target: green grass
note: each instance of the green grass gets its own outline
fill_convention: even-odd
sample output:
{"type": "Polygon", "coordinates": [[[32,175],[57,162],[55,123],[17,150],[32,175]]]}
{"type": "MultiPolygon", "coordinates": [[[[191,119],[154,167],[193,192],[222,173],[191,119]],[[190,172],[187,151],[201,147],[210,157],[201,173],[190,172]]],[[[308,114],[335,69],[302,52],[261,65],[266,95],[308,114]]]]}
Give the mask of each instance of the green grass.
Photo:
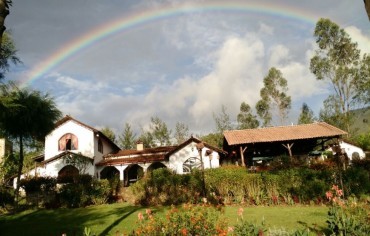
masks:
{"type": "MultiPolygon", "coordinates": [[[[97,235],[115,235],[116,232],[123,233],[127,233],[136,228],[137,215],[140,211],[144,212],[144,208],[137,206],[133,206],[126,203],[95,206],[85,208],[73,209],[65,209],[47,210],[43,209],[33,210],[29,210],[13,215],[0,215],[0,235],[4,236],[9,235],[60,235],[65,232],[68,235],[82,235],[85,226],[90,227],[93,233],[97,235]]],[[[284,228],[288,230],[309,227],[321,230],[325,227],[327,208],[319,206],[277,206],[275,207],[244,207],[243,219],[251,222],[260,223],[264,218],[266,225],[270,228],[284,228]]],[[[230,224],[234,226],[237,222],[237,216],[238,206],[227,206],[224,213],[230,224]]],[[[163,216],[168,207],[162,207],[160,208],[152,208],[153,213],[163,216]]]]}

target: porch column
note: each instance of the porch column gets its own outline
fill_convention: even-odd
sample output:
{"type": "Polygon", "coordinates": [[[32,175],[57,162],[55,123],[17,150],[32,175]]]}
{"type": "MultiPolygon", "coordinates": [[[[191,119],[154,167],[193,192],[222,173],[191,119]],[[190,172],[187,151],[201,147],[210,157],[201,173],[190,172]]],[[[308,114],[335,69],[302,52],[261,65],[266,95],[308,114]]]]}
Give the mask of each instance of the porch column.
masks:
{"type": "Polygon", "coordinates": [[[118,166],[115,166],[115,168],[117,168],[119,170],[120,174],[120,180],[122,183],[123,185],[124,181],[124,171],[127,167],[127,165],[122,166],[122,165],[118,166]]]}

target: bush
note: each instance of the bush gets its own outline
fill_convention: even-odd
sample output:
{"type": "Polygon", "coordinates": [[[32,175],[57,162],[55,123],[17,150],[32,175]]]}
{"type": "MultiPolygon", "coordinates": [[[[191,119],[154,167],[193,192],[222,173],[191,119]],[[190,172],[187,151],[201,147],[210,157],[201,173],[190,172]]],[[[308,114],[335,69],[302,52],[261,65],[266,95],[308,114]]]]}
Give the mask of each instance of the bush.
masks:
{"type": "Polygon", "coordinates": [[[12,190],[8,188],[6,188],[2,186],[0,186],[0,208],[5,207],[8,205],[13,205],[14,203],[14,195],[12,190]]]}
{"type": "Polygon", "coordinates": [[[68,183],[70,184],[64,184],[59,191],[59,194],[58,194],[60,201],[63,207],[64,206],[70,208],[76,208],[84,206],[90,204],[89,199],[84,188],[82,184],[68,183]]]}
{"type": "Polygon", "coordinates": [[[168,212],[165,219],[152,215],[151,211],[147,209],[145,214],[140,212],[138,215],[139,227],[129,235],[227,235],[227,224],[225,220],[221,218],[221,213],[219,209],[206,205],[198,205],[186,204],[180,209],[174,207],[168,212]]]}
{"type": "Polygon", "coordinates": [[[199,196],[202,190],[202,185],[200,171],[189,175],[178,175],[165,168],[160,168],[147,173],[148,174],[134,184],[130,186],[126,197],[131,199],[133,203],[145,205],[168,205],[185,203],[190,202],[199,202],[199,196]]]}

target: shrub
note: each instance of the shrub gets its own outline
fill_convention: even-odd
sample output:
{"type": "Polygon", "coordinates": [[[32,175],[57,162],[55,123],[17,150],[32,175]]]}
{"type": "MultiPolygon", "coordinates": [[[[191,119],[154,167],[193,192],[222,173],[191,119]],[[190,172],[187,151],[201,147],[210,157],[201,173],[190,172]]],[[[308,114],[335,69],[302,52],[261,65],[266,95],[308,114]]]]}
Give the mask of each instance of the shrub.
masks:
{"type": "Polygon", "coordinates": [[[13,192],[11,189],[6,188],[2,186],[0,186],[0,208],[2,207],[6,207],[8,205],[12,205],[14,203],[14,199],[13,192]]]}
{"type": "Polygon", "coordinates": [[[63,207],[64,206],[70,208],[76,208],[88,205],[90,203],[87,195],[82,184],[68,183],[70,184],[65,184],[60,188],[58,196],[63,207]]]}
{"type": "Polygon", "coordinates": [[[139,227],[129,235],[227,235],[227,225],[225,220],[221,216],[220,210],[208,205],[201,205],[185,204],[181,209],[174,207],[166,214],[165,219],[157,217],[148,210],[144,213],[139,213],[138,215],[139,227]]]}
{"type": "Polygon", "coordinates": [[[103,204],[107,203],[109,196],[111,192],[111,189],[109,181],[105,179],[101,180],[93,180],[89,194],[91,199],[92,204],[97,205],[103,204]]]}
{"type": "Polygon", "coordinates": [[[370,172],[360,167],[356,167],[354,166],[349,168],[344,172],[344,178],[343,176],[346,196],[353,195],[351,194],[358,196],[365,194],[370,194],[370,172]]]}
{"type": "Polygon", "coordinates": [[[145,205],[168,205],[185,203],[190,202],[199,202],[199,193],[201,193],[201,177],[198,172],[188,175],[178,175],[165,168],[160,168],[149,173],[134,184],[129,187],[127,198],[131,198],[134,203],[145,205]]]}

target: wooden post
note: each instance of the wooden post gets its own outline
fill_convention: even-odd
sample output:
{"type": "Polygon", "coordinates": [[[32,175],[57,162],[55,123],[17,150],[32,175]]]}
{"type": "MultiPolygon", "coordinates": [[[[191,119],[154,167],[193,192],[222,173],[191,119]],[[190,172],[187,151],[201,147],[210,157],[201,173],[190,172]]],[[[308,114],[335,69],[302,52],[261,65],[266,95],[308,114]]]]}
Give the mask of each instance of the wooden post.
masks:
{"type": "Polygon", "coordinates": [[[292,157],[292,153],[291,149],[294,144],[294,143],[289,144],[289,143],[285,145],[283,144],[282,144],[284,147],[288,149],[289,155],[291,157],[292,157]]]}
{"type": "Polygon", "coordinates": [[[244,168],[246,166],[245,163],[244,157],[244,153],[247,148],[247,146],[243,149],[241,145],[240,148],[241,161],[242,163],[241,164],[244,168]]]}

